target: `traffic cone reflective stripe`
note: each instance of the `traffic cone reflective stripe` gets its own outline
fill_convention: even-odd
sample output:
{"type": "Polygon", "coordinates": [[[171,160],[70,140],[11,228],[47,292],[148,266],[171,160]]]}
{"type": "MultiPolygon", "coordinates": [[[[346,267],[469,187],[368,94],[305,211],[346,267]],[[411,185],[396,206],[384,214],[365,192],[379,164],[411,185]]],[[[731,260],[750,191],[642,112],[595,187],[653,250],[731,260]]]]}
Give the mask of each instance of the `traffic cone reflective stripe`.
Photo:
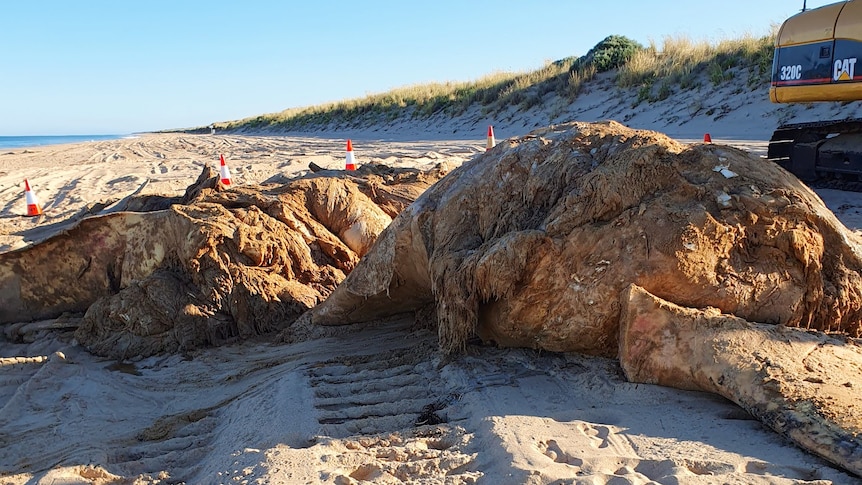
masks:
{"type": "Polygon", "coordinates": [[[704,134],[703,142],[705,143],[710,143],[712,142],[711,137],[709,133],[704,134]]]}
{"type": "Polygon", "coordinates": [[[486,151],[489,150],[494,147],[496,143],[495,140],[493,129],[493,127],[489,125],[488,129],[487,140],[486,151]]]}
{"type": "Polygon", "coordinates": [[[229,169],[226,165],[224,156],[220,153],[220,180],[223,185],[231,185],[231,177],[229,169]]]}
{"type": "Polygon", "coordinates": [[[35,195],[32,191],[27,180],[25,178],[25,199],[27,206],[27,216],[38,216],[42,214],[41,208],[35,195]]]}
{"type": "Polygon", "coordinates": [[[351,171],[356,170],[356,165],[353,150],[352,144],[350,138],[347,141],[347,150],[345,166],[345,170],[351,171]]]}

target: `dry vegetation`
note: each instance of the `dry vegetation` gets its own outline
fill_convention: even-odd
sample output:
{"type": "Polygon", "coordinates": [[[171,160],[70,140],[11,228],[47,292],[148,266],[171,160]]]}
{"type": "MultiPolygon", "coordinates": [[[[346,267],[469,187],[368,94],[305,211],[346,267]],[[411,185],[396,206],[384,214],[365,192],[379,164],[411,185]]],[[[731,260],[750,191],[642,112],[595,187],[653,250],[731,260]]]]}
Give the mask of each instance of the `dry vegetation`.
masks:
{"type": "Polygon", "coordinates": [[[747,76],[745,83],[749,88],[755,88],[769,81],[773,56],[775,33],[775,28],[772,34],[761,37],[748,36],[711,43],[704,41],[694,41],[686,37],[666,37],[660,47],[653,43],[635,53],[629,61],[618,70],[617,86],[624,88],[638,88],[638,102],[666,99],[674,90],[685,90],[698,87],[705,77],[714,85],[730,81],[740,74],[747,76]]]}
{"type": "Polygon", "coordinates": [[[748,35],[716,42],[694,41],[686,37],[665,37],[660,46],[654,42],[645,47],[623,36],[608,36],[582,57],[571,57],[548,63],[535,71],[520,73],[497,72],[474,81],[423,84],[403,87],[383,93],[316,106],[295,108],[236,121],[214,124],[220,130],[252,129],[269,129],[303,131],[323,127],[332,122],[350,122],[356,120],[393,121],[400,118],[425,117],[440,113],[456,116],[477,105],[486,113],[496,113],[515,106],[523,111],[543,104],[553,95],[556,99],[573,100],[581,93],[583,86],[599,73],[614,70],[616,87],[637,90],[637,103],[659,101],[680,90],[696,89],[706,82],[716,85],[733,80],[753,89],[769,81],[776,29],[772,33],[759,37],[748,35]],[[740,82],[738,76],[745,76],[745,83],[740,82]]]}

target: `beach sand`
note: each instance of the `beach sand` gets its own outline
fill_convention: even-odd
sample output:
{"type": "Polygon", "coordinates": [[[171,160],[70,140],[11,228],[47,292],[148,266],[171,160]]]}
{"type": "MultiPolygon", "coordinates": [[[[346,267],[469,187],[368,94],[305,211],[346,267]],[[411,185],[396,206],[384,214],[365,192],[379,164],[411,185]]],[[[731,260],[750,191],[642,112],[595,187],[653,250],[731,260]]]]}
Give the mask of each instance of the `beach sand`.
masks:
{"type": "MultiPolygon", "coordinates": [[[[119,362],[94,357],[75,344],[69,333],[74,317],[0,328],[0,484],[168,483],[283,484],[310,483],[534,483],[837,484],[860,483],[858,479],[799,449],[730,402],[713,395],[626,382],[617,361],[576,355],[470,346],[464,356],[445,357],[436,352],[436,334],[425,318],[404,318],[347,327],[310,328],[299,325],[286,343],[263,339],[218,348],[119,362]]],[[[343,168],[345,139],[266,136],[153,134],[131,139],[12,150],[0,154],[0,251],[13,250],[47,237],[67,223],[134,193],[179,195],[196,179],[203,165],[217,166],[219,153],[224,154],[236,184],[248,184],[306,172],[310,161],[327,168],[343,168]],[[27,178],[46,213],[40,218],[26,218],[22,179],[27,178]]],[[[476,140],[389,141],[353,139],[357,162],[428,168],[443,161],[459,164],[484,151],[482,130],[476,140]]],[[[862,230],[862,194],[825,190],[817,192],[849,229],[862,230]]],[[[766,144],[751,140],[735,144],[762,155],[766,144]]]]}

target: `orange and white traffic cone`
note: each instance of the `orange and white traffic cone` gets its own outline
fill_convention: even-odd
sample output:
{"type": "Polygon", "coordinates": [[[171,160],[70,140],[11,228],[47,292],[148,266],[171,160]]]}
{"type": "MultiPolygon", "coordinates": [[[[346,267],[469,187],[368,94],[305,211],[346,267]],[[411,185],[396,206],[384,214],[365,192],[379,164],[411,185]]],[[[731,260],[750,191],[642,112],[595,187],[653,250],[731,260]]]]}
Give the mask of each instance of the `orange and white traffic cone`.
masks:
{"type": "Polygon", "coordinates": [[[488,129],[486,151],[489,150],[494,147],[496,143],[495,140],[493,129],[493,127],[489,125],[488,129]]]}
{"type": "Polygon", "coordinates": [[[220,172],[220,181],[223,185],[228,186],[231,184],[231,177],[229,169],[226,164],[223,154],[220,154],[220,166],[219,170],[220,172]]]}
{"type": "Polygon", "coordinates": [[[707,134],[704,134],[703,142],[706,143],[710,143],[712,142],[711,137],[709,133],[705,133],[707,134]]]}
{"type": "Polygon", "coordinates": [[[355,156],[354,156],[352,144],[350,138],[347,141],[347,150],[345,166],[345,170],[350,171],[356,170],[355,156]]]}
{"type": "Polygon", "coordinates": [[[25,198],[27,206],[27,216],[37,216],[42,215],[42,210],[35,195],[32,191],[30,187],[27,179],[25,179],[25,198]]]}

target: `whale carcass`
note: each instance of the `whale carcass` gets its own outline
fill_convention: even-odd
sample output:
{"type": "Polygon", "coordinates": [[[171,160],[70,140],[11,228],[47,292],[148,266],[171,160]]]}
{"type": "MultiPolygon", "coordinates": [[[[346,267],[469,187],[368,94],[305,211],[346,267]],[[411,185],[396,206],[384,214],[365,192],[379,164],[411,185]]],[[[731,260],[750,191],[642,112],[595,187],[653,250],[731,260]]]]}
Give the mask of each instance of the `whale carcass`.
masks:
{"type": "Polygon", "coordinates": [[[630,380],[721,393],[805,448],[862,475],[861,419],[858,403],[862,357],[856,340],[862,331],[862,248],[858,237],[844,227],[809,188],[781,168],[731,147],[709,144],[684,145],[656,132],[632,130],[614,122],[575,123],[546,128],[505,142],[465,164],[430,188],[392,222],[348,277],[312,313],[312,322],[324,325],[342,325],[430,307],[437,323],[441,350],[459,352],[473,337],[501,345],[619,357],[630,380]],[[815,385],[804,392],[791,384],[798,380],[815,385]],[[823,373],[840,373],[828,382],[823,373]],[[792,359],[780,354],[799,351],[792,359]],[[787,345],[764,345],[779,340],[787,345]]]}
{"type": "Polygon", "coordinates": [[[151,199],[144,208],[136,200],[124,201],[123,209],[81,219],[46,239],[23,248],[0,254],[0,325],[83,314],[75,336],[92,353],[115,358],[127,358],[195,349],[279,331],[327,296],[354,267],[393,217],[448,171],[444,164],[425,171],[366,164],[356,172],[324,171],[289,180],[226,189],[218,184],[216,174],[208,167],[182,197],[168,198],[155,205],[151,199]]]}

